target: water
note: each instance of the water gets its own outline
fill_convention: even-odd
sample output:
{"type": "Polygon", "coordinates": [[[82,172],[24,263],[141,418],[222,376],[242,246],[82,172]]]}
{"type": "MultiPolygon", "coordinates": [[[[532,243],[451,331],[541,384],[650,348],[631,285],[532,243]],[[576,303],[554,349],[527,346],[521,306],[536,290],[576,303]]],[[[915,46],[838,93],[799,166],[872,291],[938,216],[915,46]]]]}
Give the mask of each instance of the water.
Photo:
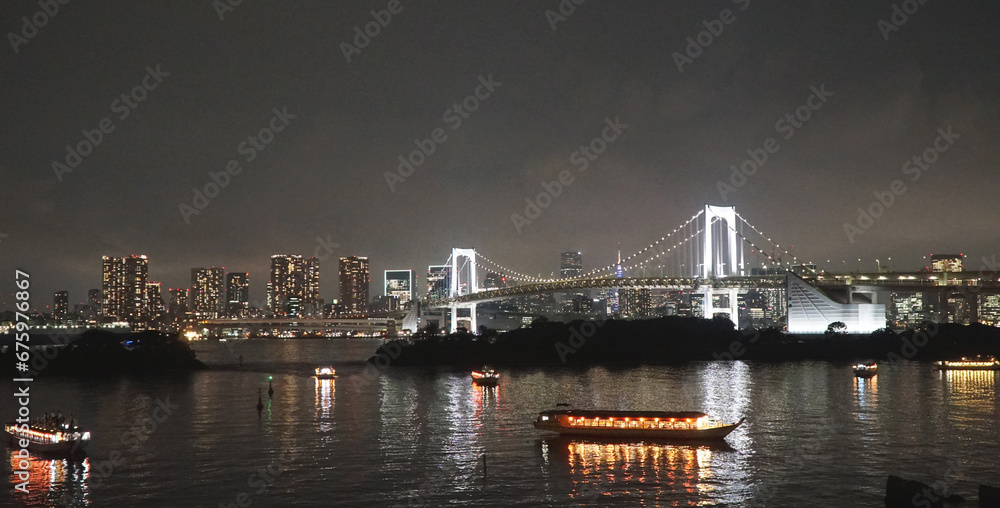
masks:
{"type": "MultiPolygon", "coordinates": [[[[483,389],[472,384],[465,369],[393,368],[366,377],[362,360],[374,352],[379,340],[345,340],[259,340],[237,343],[197,343],[199,357],[218,368],[182,377],[93,381],[43,379],[32,385],[31,409],[37,413],[55,409],[74,414],[94,435],[87,458],[76,461],[31,459],[29,495],[18,494],[9,483],[0,499],[4,506],[445,506],[882,506],[886,475],[895,474],[947,488],[948,492],[974,497],[978,483],[1000,485],[997,387],[997,372],[936,372],[931,365],[914,363],[884,369],[872,380],[855,380],[848,365],[813,362],[762,364],[707,362],[671,367],[501,370],[500,387],[483,389]],[[599,442],[555,437],[530,426],[539,411],[567,401],[581,408],[699,410],[728,421],[748,419],[722,446],[681,446],[661,443],[599,442]],[[311,378],[313,367],[334,364],[341,377],[327,382],[311,378]],[[266,407],[259,418],[255,408],[259,387],[266,407]],[[274,397],[267,396],[267,376],[274,376],[274,397]]],[[[13,398],[3,394],[0,418],[14,418],[13,398]]],[[[13,481],[11,453],[0,474],[13,481]]],[[[13,386],[4,379],[0,393],[10,394],[13,386]]]]}

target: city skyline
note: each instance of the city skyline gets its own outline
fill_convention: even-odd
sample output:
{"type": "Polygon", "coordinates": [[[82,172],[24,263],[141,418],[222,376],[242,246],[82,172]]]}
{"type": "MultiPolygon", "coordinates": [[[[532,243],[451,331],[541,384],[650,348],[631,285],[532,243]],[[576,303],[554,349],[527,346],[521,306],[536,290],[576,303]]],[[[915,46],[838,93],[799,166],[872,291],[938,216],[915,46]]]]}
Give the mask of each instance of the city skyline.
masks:
{"type": "MultiPolygon", "coordinates": [[[[302,256],[270,255],[270,269],[256,278],[248,271],[231,271],[224,266],[207,268],[199,267],[189,268],[190,284],[176,286],[159,281],[153,281],[149,272],[157,273],[155,261],[150,265],[151,256],[143,254],[133,254],[119,258],[104,256],[104,271],[108,271],[108,260],[116,260],[123,263],[130,258],[144,260],[142,286],[148,289],[148,284],[154,284],[159,288],[160,300],[164,309],[169,308],[170,297],[175,290],[187,292],[185,302],[190,310],[198,313],[200,308],[193,290],[200,285],[195,272],[212,272],[218,294],[209,298],[213,301],[219,315],[230,315],[229,286],[230,275],[244,276],[241,291],[248,308],[269,310],[269,274],[273,273],[275,257],[298,258],[301,264],[302,256]],[[264,280],[258,285],[249,284],[248,280],[264,280]]],[[[963,254],[928,254],[921,257],[921,265],[910,268],[894,266],[891,256],[866,261],[862,259],[842,260],[840,266],[836,263],[812,263],[832,273],[878,273],[880,269],[903,272],[938,271],[945,266],[957,266],[960,272],[963,268],[963,261],[968,262],[964,270],[996,271],[1000,268],[993,259],[978,260],[969,260],[963,254]]],[[[538,274],[543,278],[566,278],[564,274],[570,265],[573,274],[585,273],[589,268],[580,269],[582,253],[563,251],[555,253],[557,267],[547,274],[538,274]],[[575,255],[575,260],[567,262],[567,255],[575,255]]],[[[115,299],[102,288],[92,288],[76,292],[87,297],[74,300],[73,290],[59,289],[50,294],[67,293],[67,304],[70,310],[73,305],[92,304],[93,291],[101,291],[101,297],[115,299]]],[[[311,294],[316,295],[315,301],[321,300],[328,303],[340,298],[342,289],[339,280],[329,282],[329,287],[313,286],[311,294]]],[[[422,277],[408,268],[411,272],[414,298],[422,298],[427,296],[429,289],[427,276],[422,277]]],[[[484,270],[478,275],[482,285],[490,276],[502,276],[517,283],[517,279],[499,270],[490,270],[490,264],[483,264],[484,270]]],[[[386,295],[385,287],[376,280],[369,280],[368,294],[373,298],[386,295]]],[[[43,299],[33,305],[32,310],[53,312],[56,308],[51,299],[43,299]]],[[[656,277],[655,266],[647,276],[656,277]]],[[[369,258],[364,256],[352,256],[365,259],[370,268],[369,258]]],[[[808,261],[798,260],[795,264],[806,265],[808,261]]],[[[401,269],[389,269],[386,273],[396,272],[401,269]]],[[[4,308],[0,300],[0,311],[11,310],[4,308]]],[[[790,268],[794,263],[785,263],[790,268]]],[[[439,268],[432,264],[429,268],[439,268]]],[[[771,265],[767,263],[758,263],[762,265],[771,265]]]]}
{"type": "MultiPolygon", "coordinates": [[[[125,28],[105,30],[107,12],[94,6],[67,7],[33,39],[0,57],[18,81],[0,84],[3,100],[14,121],[0,128],[9,150],[0,161],[0,180],[16,192],[0,205],[0,270],[28,269],[40,293],[67,290],[75,303],[94,287],[94,259],[143,253],[158,261],[151,277],[169,287],[182,286],[191,267],[221,265],[247,271],[252,281],[266,281],[267,257],[279,251],[333,259],[354,254],[371,256],[373,272],[407,266],[419,275],[425,266],[443,263],[451,246],[473,247],[515,270],[546,276],[553,271],[552,252],[580,250],[594,266],[612,262],[619,241],[624,254],[638,250],[706,203],[734,206],[805,261],[892,258],[899,267],[917,269],[928,252],[963,251],[972,270],[998,253],[989,219],[999,213],[991,161],[998,160],[998,98],[992,23],[1000,5],[977,5],[980,15],[929,3],[890,30],[891,5],[854,2],[849,9],[818,2],[789,6],[726,2],[717,4],[579,5],[566,20],[550,20],[541,4],[487,5],[457,13],[442,6],[409,7],[369,45],[347,58],[341,49],[383,4],[353,5],[302,4],[290,18],[281,6],[242,6],[220,18],[213,8],[136,5],[123,10],[125,28]],[[266,51],[230,41],[246,32],[277,41],[266,51]],[[705,31],[726,7],[735,17],[716,37],[705,31]],[[200,35],[183,42],[161,27],[174,23],[200,35]],[[593,37],[610,23],[631,28],[621,37],[593,37]],[[87,142],[98,145],[78,161],[68,154],[87,142]],[[87,55],[95,43],[107,51],[98,62],[87,55]],[[468,49],[454,48],[455,37],[477,41],[468,49]],[[416,80],[387,79],[402,69],[416,80]],[[511,40],[510,26],[531,35],[511,40]],[[300,51],[306,33],[314,51],[300,51]],[[437,196],[476,196],[456,201],[437,196]]],[[[7,3],[0,19],[30,17],[38,5],[7,3]]],[[[0,278],[0,306],[10,307],[11,281],[0,278]]],[[[321,280],[336,281],[337,267],[324,263],[321,280]]],[[[264,287],[251,283],[251,299],[263,299],[264,287]]]]}

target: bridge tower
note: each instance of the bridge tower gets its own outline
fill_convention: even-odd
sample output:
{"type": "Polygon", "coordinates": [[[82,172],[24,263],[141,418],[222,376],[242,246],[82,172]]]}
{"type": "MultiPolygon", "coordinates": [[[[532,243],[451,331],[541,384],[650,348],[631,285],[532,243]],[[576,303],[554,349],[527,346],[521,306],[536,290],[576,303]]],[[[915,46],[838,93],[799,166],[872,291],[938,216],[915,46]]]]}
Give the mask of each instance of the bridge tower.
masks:
{"type": "MultiPolygon", "coordinates": [[[[467,294],[479,292],[476,266],[476,253],[474,249],[452,248],[449,293],[449,300],[467,294]],[[461,270],[464,265],[459,263],[459,259],[464,259],[468,264],[468,273],[467,284],[464,289],[461,283],[461,270]]],[[[474,333],[478,330],[477,319],[477,307],[475,303],[459,305],[451,302],[450,329],[452,333],[457,332],[457,309],[461,307],[470,309],[471,328],[470,332],[474,333]]]]}
{"type": "Polygon", "coordinates": [[[726,207],[709,205],[705,205],[705,228],[703,234],[703,253],[701,277],[706,279],[711,275],[718,277],[737,275],[742,275],[743,261],[739,254],[742,250],[737,237],[737,228],[735,207],[731,206],[726,207]],[[728,234],[728,247],[727,251],[719,252],[723,245],[714,245],[714,236],[712,232],[712,223],[720,220],[725,221],[724,231],[728,234]]]}
{"type": "MultiPolygon", "coordinates": [[[[744,275],[741,244],[737,236],[737,227],[735,206],[722,206],[704,205],[705,226],[702,245],[703,251],[701,276],[704,280],[710,277],[720,278],[729,276],[744,275]],[[725,221],[725,225],[719,224],[728,237],[727,245],[716,245],[712,227],[713,223],[725,221]]],[[[703,285],[703,303],[704,317],[709,320],[717,313],[727,313],[734,324],[739,328],[738,299],[739,290],[733,288],[716,290],[710,282],[703,285]],[[716,308],[714,296],[718,293],[728,297],[728,306],[716,308]]]]}

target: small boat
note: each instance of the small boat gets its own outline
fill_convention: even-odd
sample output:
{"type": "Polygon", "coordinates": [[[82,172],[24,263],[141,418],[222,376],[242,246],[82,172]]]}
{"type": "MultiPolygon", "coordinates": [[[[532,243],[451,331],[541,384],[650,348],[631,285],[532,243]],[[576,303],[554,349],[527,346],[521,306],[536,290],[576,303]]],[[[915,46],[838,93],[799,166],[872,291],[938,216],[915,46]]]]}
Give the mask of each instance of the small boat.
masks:
{"type": "Polygon", "coordinates": [[[699,412],[631,411],[596,410],[548,410],[540,412],[534,424],[536,429],[568,434],[586,436],[699,440],[716,440],[723,439],[744,422],[745,418],[736,423],[726,424],[711,418],[706,414],[699,412]]]}
{"type": "Polygon", "coordinates": [[[1000,370],[1000,362],[994,356],[979,356],[972,358],[968,358],[964,357],[957,361],[938,361],[938,370],[1000,370]]]}
{"type": "Polygon", "coordinates": [[[485,365],[481,371],[473,371],[471,374],[473,382],[481,386],[497,386],[499,377],[499,373],[495,372],[489,365],[485,365]]]}
{"type": "Polygon", "coordinates": [[[853,365],[854,374],[856,377],[865,378],[869,378],[873,377],[877,375],[877,364],[873,362],[869,363],[853,365]]]}
{"type": "Polygon", "coordinates": [[[80,429],[72,419],[68,422],[60,416],[49,416],[31,423],[12,423],[3,425],[12,449],[22,448],[26,441],[28,451],[47,454],[62,454],[66,455],[81,452],[90,441],[92,433],[80,429]]]}
{"type": "Polygon", "coordinates": [[[336,378],[336,370],[329,366],[321,367],[315,369],[314,377],[321,379],[331,379],[336,378]]]}

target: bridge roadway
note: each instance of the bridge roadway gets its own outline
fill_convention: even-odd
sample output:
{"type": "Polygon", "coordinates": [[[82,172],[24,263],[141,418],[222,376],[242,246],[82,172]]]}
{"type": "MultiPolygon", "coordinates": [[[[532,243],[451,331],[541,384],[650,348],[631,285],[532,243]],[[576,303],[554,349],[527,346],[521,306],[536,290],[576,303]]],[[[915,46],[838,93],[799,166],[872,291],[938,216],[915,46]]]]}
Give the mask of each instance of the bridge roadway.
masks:
{"type": "MultiPolygon", "coordinates": [[[[527,284],[463,295],[452,299],[429,300],[424,303],[430,308],[445,308],[455,304],[459,306],[482,303],[523,296],[556,292],[593,289],[661,289],[681,291],[703,291],[707,285],[717,289],[755,289],[784,288],[786,275],[762,275],[703,279],[698,277],[616,278],[597,278],[527,284]]],[[[992,294],[1000,293],[1000,274],[993,272],[966,271],[950,273],[932,272],[914,272],[827,274],[805,278],[810,284],[823,289],[845,289],[869,291],[938,291],[972,292],[992,294]]]]}
{"type": "Polygon", "coordinates": [[[401,311],[378,317],[358,318],[285,318],[281,317],[265,318],[241,318],[199,319],[197,323],[199,327],[217,331],[221,329],[239,329],[262,330],[285,329],[312,330],[335,333],[337,332],[374,333],[388,332],[393,333],[407,312],[401,311]]]}

